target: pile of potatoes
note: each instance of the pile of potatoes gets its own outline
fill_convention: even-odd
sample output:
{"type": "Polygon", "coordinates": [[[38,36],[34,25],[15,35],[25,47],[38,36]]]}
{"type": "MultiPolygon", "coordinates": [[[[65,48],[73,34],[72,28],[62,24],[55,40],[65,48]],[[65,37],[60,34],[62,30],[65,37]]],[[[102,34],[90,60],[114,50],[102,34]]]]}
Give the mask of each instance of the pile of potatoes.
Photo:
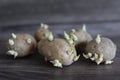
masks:
{"type": "Polygon", "coordinates": [[[9,38],[6,43],[7,55],[11,55],[15,57],[13,58],[19,57],[23,57],[29,55],[35,51],[37,47],[38,52],[44,57],[46,61],[48,61],[53,64],[53,66],[61,68],[64,66],[68,66],[70,65],[79,59],[81,54],[82,54],[85,59],[89,59],[92,61],[93,61],[99,65],[99,64],[103,63],[108,64],[110,64],[114,61],[112,61],[115,57],[116,53],[116,49],[117,49],[115,44],[108,38],[104,37],[102,37],[98,34],[96,38],[94,40],[92,37],[87,31],[86,29],[86,25],[84,24],[82,29],[73,29],[68,33],[64,31],[64,39],[60,38],[54,38],[53,34],[49,29],[48,25],[42,23],[40,27],[35,31],[34,36],[34,38],[32,35],[23,33],[17,34],[12,33],[10,37],[9,38]]]}

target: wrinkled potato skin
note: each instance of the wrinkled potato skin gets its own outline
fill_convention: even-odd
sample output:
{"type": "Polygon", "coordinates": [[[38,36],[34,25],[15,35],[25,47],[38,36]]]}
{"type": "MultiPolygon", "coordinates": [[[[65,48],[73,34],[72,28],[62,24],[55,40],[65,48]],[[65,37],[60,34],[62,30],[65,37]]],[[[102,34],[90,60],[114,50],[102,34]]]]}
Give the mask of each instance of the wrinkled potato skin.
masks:
{"type": "Polygon", "coordinates": [[[47,30],[49,29],[45,29],[40,27],[41,28],[39,28],[35,31],[34,36],[37,41],[38,42],[43,39],[47,39],[46,38],[45,34],[51,31],[47,30]]]}
{"type": "Polygon", "coordinates": [[[17,38],[16,36],[16,39],[14,39],[11,37],[8,39],[13,39],[14,41],[14,45],[11,46],[11,44],[10,46],[7,40],[7,44],[6,47],[7,45],[7,50],[14,50],[18,52],[18,56],[16,57],[23,57],[29,55],[33,50],[36,46],[36,41],[31,35],[27,34],[16,34],[17,38]],[[31,40],[31,44],[28,44],[27,41],[28,38],[32,39],[31,40]]]}
{"type": "Polygon", "coordinates": [[[47,40],[41,40],[38,44],[38,49],[39,53],[45,57],[50,61],[52,61],[56,59],[57,59],[64,65],[68,65],[72,64],[74,60],[73,60],[76,55],[76,51],[74,47],[75,46],[71,46],[63,39],[54,39],[54,41],[50,42],[47,40]],[[71,54],[68,53],[72,50],[70,49],[73,48],[74,52],[71,54]]]}
{"type": "Polygon", "coordinates": [[[81,30],[77,30],[74,34],[76,35],[78,39],[75,43],[76,50],[81,53],[85,51],[85,48],[88,42],[89,42],[93,39],[92,38],[90,34],[86,32],[81,30]]]}
{"type": "Polygon", "coordinates": [[[93,40],[87,44],[86,49],[86,53],[90,53],[89,52],[94,54],[95,53],[99,54],[103,54],[103,57],[104,61],[109,61],[113,59],[115,57],[116,53],[116,46],[110,39],[106,38],[101,38],[101,43],[99,44],[96,43],[95,40],[93,40]]]}

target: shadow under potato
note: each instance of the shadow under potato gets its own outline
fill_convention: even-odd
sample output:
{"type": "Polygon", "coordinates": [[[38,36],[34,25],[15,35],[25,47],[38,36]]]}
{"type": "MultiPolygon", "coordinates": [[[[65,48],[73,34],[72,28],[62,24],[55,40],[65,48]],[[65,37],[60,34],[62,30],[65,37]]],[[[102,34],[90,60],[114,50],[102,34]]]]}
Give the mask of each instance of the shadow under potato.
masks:
{"type": "Polygon", "coordinates": [[[78,54],[83,55],[81,54],[85,53],[85,49],[87,44],[84,42],[80,43],[79,43],[75,46],[77,53],[78,54]]]}

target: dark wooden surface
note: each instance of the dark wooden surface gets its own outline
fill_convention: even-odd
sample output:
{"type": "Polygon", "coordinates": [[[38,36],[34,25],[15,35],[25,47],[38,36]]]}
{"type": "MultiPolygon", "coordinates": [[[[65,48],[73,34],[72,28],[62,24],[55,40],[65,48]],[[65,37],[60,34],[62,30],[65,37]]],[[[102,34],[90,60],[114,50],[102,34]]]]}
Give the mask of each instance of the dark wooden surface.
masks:
{"type": "Polygon", "coordinates": [[[65,79],[72,80],[119,80],[120,78],[120,40],[119,42],[120,36],[120,15],[119,17],[120,11],[120,1],[118,0],[65,0],[1,0],[0,3],[0,80],[18,80],[16,79],[23,80],[67,80],[65,79]],[[111,65],[103,65],[103,64],[98,66],[94,63],[81,57],[78,61],[72,64],[71,66],[65,67],[62,69],[57,68],[53,67],[50,63],[44,61],[44,60],[37,52],[37,51],[32,55],[22,58],[13,59],[13,57],[7,56],[5,53],[5,42],[10,34],[13,33],[28,33],[33,35],[40,22],[43,22],[48,24],[53,32],[55,37],[62,37],[62,35],[64,30],[68,31],[73,28],[81,28],[82,24],[86,22],[88,32],[94,37],[99,33],[104,36],[106,36],[110,38],[114,41],[118,48],[116,58],[114,59],[114,63],[111,65]]]}

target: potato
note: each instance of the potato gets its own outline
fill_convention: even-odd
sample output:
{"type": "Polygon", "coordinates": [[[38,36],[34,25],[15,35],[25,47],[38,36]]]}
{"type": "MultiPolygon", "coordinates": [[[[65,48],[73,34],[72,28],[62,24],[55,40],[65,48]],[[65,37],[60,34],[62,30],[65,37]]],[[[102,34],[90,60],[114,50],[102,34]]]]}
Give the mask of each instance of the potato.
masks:
{"type": "Polygon", "coordinates": [[[48,39],[39,41],[38,46],[38,52],[45,57],[45,60],[46,58],[48,62],[49,61],[56,67],[60,67],[61,69],[63,65],[66,66],[71,65],[73,62],[78,60],[79,56],[77,56],[76,51],[73,45],[70,45],[70,44],[66,42],[66,40],[58,38],[57,38],[50,40],[49,41],[49,37],[48,39]]]}
{"type": "Polygon", "coordinates": [[[35,31],[34,36],[37,41],[38,42],[43,39],[46,39],[46,34],[50,32],[48,29],[48,25],[44,24],[41,23],[41,26],[35,31]]]}
{"type": "Polygon", "coordinates": [[[6,44],[7,52],[8,55],[12,55],[15,57],[13,58],[19,57],[23,57],[28,55],[32,53],[31,52],[35,49],[36,45],[36,40],[34,39],[35,38],[28,34],[16,34],[12,33],[12,34],[8,40],[6,44]]]}
{"type": "Polygon", "coordinates": [[[89,58],[93,61],[94,61],[98,64],[103,63],[101,62],[105,62],[105,64],[110,64],[114,61],[111,61],[115,58],[117,47],[116,49],[116,45],[108,38],[104,37],[101,38],[99,34],[96,39],[89,42],[86,47],[86,53],[88,54],[83,54],[85,58],[89,59],[87,58],[89,58]]]}
{"type": "Polygon", "coordinates": [[[86,27],[84,24],[83,27],[81,30],[72,29],[72,33],[71,31],[68,37],[70,38],[66,38],[67,34],[68,33],[64,33],[65,38],[69,41],[67,42],[73,43],[75,46],[78,53],[83,53],[85,50],[86,44],[92,40],[92,38],[90,34],[86,32],[86,27]],[[73,40],[73,41],[72,42],[72,40],[73,40]]]}

